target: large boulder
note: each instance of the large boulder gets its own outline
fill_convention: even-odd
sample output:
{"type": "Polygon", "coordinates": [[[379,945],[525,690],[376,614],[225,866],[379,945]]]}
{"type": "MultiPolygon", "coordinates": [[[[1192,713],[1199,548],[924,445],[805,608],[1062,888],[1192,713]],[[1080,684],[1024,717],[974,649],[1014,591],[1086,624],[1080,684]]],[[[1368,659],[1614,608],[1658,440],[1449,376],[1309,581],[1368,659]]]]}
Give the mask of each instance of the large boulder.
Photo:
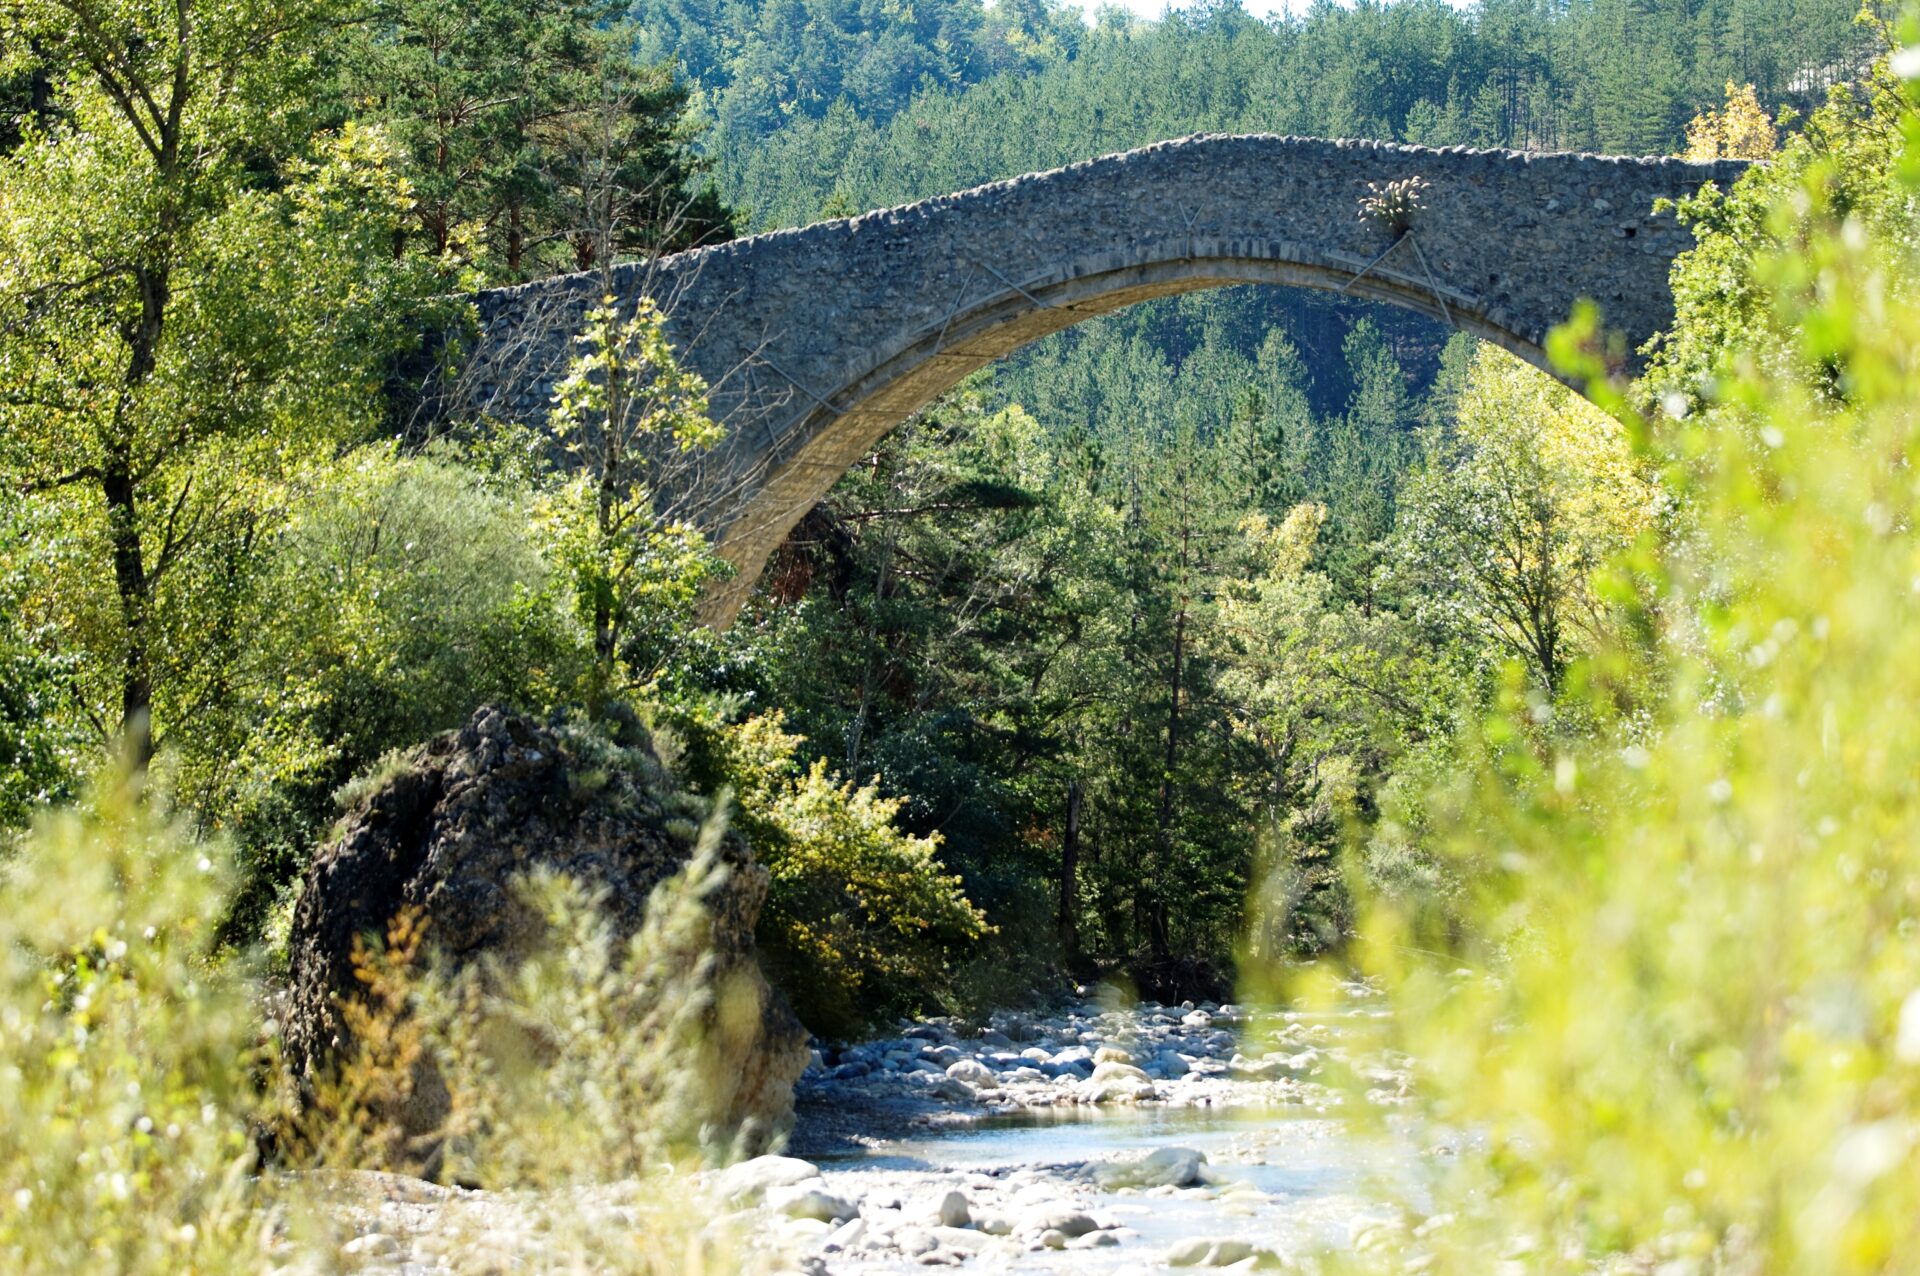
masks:
{"type": "MultiPolygon", "coordinates": [[[[357,797],[309,869],[292,918],[285,1043],[295,1074],[308,1084],[353,1047],[341,1000],[360,994],[353,963],[356,938],[384,936],[392,918],[410,908],[423,917],[433,960],[459,968],[486,959],[509,966],[547,929],[514,888],[515,880],[537,867],[555,870],[604,895],[603,910],[622,940],[640,929],[653,889],[686,866],[694,854],[701,802],[675,788],[636,721],[619,726],[617,743],[599,732],[548,726],[485,706],[462,729],[433,738],[388,766],[357,797]]],[[[704,899],[711,917],[712,975],[737,999],[743,986],[759,999],[758,1031],[740,1034],[735,1016],[729,1056],[711,1064],[723,1089],[714,1107],[738,1130],[771,1134],[791,1121],[793,1085],[810,1058],[805,1031],[785,1001],[759,974],[752,938],[769,879],[738,838],[728,835],[719,850],[728,871],[724,885],[704,899]]],[[[403,1112],[389,1114],[412,1138],[428,1141],[446,1114],[446,1090],[428,1068],[419,1072],[403,1112]]]]}

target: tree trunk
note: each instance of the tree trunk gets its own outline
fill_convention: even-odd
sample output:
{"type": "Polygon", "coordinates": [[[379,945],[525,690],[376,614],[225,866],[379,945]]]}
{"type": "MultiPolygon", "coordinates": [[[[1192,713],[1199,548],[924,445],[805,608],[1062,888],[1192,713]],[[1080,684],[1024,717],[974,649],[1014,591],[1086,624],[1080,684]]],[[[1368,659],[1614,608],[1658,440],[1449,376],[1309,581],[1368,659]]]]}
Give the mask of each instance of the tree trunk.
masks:
{"type": "Polygon", "coordinates": [[[1187,475],[1181,477],[1181,577],[1175,586],[1180,595],[1173,609],[1173,664],[1167,690],[1167,747],[1160,763],[1160,863],[1154,864],[1154,881],[1146,912],[1147,936],[1157,958],[1173,957],[1173,944],[1167,923],[1167,875],[1173,871],[1173,772],[1181,759],[1181,688],[1187,679],[1187,583],[1192,561],[1192,508],[1188,507],[1187,475]]]}
{"type": "Polygon", "coordinates": [[[1171,690],[1158,809],[1159,862],[1155,869],[1148,916],[1152,951],[1156,958],[1165,959],[1170,956],[1170,936],[1165,884],[1174,856],[1175,772],[1180,741],[1179,720],[1183,673],[1186,610],[1183,604],[1175,618],[1171,673],[1171,690]]]}
{"type": "Polygon", "coordinates": [[[142,265],[133,271],[140,306],[138,315],[123,324],[122,333],[130,354],[114,418],[114,437],[106,448],[99,482],[108,517],[108,536],[125,637],[122,659],[122,708],[120,732],[130,768],[143,773],[153,758],[152,671],[150,644],[151,582],[147,572],[139,523],[138,495],[130,440],[136,427],[130,419],[136,395],[155,370],[170,292],[170,272],[165,265],[142,265]]]}
{"type": "Polygon", "coordinates": [[[121,741],[129,766],[136,772],[144,772],[153,757],[151,658],[148,631],[150,592],[139,528],[136,488],[124,458],[117,457],[102,471],[101,488],[108,512],[108,535],[124,632],[121,681],[121,741]]]}
{"type": "Polygon", "coordinates": [[[1059,934],[1063,950],[1070,957],[1077,955],[1077,876],[1083,791],[1078,779],[1068,783],[1066,794],[1066,819],[1063,843],[1059,895],[1059,934]]]}

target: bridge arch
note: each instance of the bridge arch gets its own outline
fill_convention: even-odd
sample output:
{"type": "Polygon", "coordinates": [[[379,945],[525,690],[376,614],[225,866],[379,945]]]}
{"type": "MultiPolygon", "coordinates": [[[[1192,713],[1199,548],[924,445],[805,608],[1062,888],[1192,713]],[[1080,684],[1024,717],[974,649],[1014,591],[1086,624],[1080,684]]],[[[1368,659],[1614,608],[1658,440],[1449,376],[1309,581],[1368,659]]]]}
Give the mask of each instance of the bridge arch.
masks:
{"type": "MultiPolygon", "coordinates": [[[[716,624],[731,621],[771,553],[828,488],[887,433],[974,370],[1052,332],[1159,295],[1254,283],[1314,288],[1395,304],[1457,326],[1545,367],[1545,334],[1583,298],[1599,302],[1605,320],[1636,348],[1671,320],[1668,268],[1693,237],[1654,203],[1734,180],[1745,164],[1415,147],[1299,138],[1205,136],[1171,142],[894,209],[741,240],[616,270],[615,293],[655,297],[683,361],[706,376],[726,438],[689,479],[689,508],[739,572],[707,609],[716,624]],[[1420,206],[1398,224],[1365,214],[1366,203],[1387,183],[1418,178],[1420,206]]],[[[481,339],[455,391],[459,409],[537,423],[544,415],[585,309],[604,285],[600,276],[569,276],[481,295],[481,339]]]]}

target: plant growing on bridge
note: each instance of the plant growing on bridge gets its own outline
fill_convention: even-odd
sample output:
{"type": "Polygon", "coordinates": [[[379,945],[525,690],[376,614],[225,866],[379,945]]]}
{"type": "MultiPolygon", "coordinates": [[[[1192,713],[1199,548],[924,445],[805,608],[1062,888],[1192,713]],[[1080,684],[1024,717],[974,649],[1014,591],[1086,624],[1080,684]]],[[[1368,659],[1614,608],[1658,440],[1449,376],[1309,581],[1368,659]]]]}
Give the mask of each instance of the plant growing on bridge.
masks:
{"type": "Polygon", "coordinates": [[[1368,193],[1360,199],[1360,216],[1362,220],[1379,226],[1395,237],[1404,236],[1412,227],[1415,215],[1425,208],[1424,195],[1430,185],[1423,177],[1415,175],[1382,183],[1368,182],[1368,193]]]}
{"type": "Polygon", "coordinates": [[[720,567],[699,530],[662,507],[663,496],[683,473],[690,453],[710,448],[723,433],[707,414],[706,384],[700,376],[680,368],[665,332],[665,317],[651,299],[643,297],[623,319],[620,305],[610,296],[588,313],[579,356],[556,391],[549,426],[572,460],[576,474],[551,494],[545,513],[556,562],[572,581],[577,614],[592,634],[593,660],[586,700],[596,713],[612,694],[642,687],[660,670],[674,646],[688,637],[701,587],[720,567]]]}

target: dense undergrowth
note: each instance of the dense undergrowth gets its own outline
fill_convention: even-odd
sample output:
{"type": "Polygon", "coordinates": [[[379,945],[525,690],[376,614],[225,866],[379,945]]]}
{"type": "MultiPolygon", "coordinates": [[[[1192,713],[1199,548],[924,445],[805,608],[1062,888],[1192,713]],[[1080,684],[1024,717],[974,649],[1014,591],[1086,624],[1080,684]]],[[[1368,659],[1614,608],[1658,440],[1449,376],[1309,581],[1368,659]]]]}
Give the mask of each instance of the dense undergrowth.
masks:
{"type": "MultiPolygon", "coordinates": [[[[364,998],[346,1003],[357,1046],[309,1082],[315,1092],[302,1102],[281,1069],[258,967],[217,947],[210,922],[233,881],[227,848],[157,814],[132,784],[100,785],[76,808],[41,818],[8,866],[0,942],[0,1095],[10,1116],[0,1132],[0,1258],[22,1276],[100,1269],[137,1274],[339,1270],[350,1210],[378,1199],[327,1172],[356,1166],[419,1169],[423,1151],[395,1122],[427,1058],[448,1094],[445,1120],[430,1133],[436,1176],[515,1192],[516,1245],[503,1256],[495,1234],[503,1219],[445,1220],[441,1239],[455,1270],[494,1270],[502,1260],[549,1272],[675,1273],[748,1267],[725,1232],[703,1229],[708,1210],[681,1172],[731,1156],[721,1125],[729,1022],[741,1016],[709,974],[709,916],[701,903],[725,870],[706,852],[654,893],[644,927],[623,944],[582,887],[552,874],[530,876],[517,886],[548,933],[517,968],[447,974],[433,960],[426,922],[402,915],[358,960],[364,998]]],[[[721,826],[715,821],[702,836],[709,852],[721,826]]]]}

